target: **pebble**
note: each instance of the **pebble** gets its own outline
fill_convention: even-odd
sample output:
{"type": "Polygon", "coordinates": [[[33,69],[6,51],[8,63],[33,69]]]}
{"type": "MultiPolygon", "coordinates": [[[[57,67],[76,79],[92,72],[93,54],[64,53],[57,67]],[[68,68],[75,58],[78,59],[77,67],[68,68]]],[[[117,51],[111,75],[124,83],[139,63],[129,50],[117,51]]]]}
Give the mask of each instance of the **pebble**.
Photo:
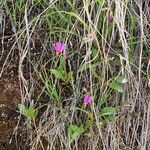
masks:
{"type": "Polygon", "coordinates": [[[0,104],[0,108],[5,107],[5,104],[0,104]]]}

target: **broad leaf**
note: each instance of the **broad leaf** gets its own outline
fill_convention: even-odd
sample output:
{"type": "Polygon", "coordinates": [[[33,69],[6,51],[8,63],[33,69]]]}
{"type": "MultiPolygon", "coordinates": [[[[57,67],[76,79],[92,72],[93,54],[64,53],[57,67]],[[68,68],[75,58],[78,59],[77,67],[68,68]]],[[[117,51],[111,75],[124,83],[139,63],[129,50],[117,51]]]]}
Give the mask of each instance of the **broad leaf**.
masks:
{"type": "Polygon", "coordinates": [[[35,118],[36,117],[38,113],[37,109],[36,109],[32,106],[30,106],[27,111],[27,113],[28,117],[35,118]]]}
{"type": "Polygon", "coordinates": [[[19,112],[22,114],[24,114],[25,108],[26,107],[22,104],[18,104],[19,112]]]}
{"type": "Polygon", "coordinates": [[[116,114],[116,109],[112,107],[107,107],[103,108],[100,114],[100,116],[104,116],[116,114]]]}
{"type": "Polygon", "coordinates": [[[117,82],[123,84],[127,83],[128,81],[125,77],[121,76],[119,76],[114,80],[117,82]]]}
{"type": "Polygon", "coordinates": [[[68,128],[67,133],[68,131],[68,137],[71,142],[77,139],[84,131],[83,125],[82,125],[79,127],[76,125],[71,124],[68,128]]]}
{"type": "Polygon", "coordinates": [[[37,108],[36,110],[33,106],[31,106],[28,108],[26,107],[22,104],[18,104],[18,106],[20,113],[28,118],[35,118],[37,116],[38,112],[37,108]]]}
{"type": "Polygon", "coordinates": [[[51,73],[55,75],[55,77],[60,79],[64,81],[65,79],[65,78],[62,72],[54,69],[51,69],[51,73]]]}
{"type": "Polygon", "coordinates": [[[114,81],[115,82],[110,82],[108,86],[112,89],[121,93],[125,92],[124,91],[122,85],[121,85],[118,83],[114,81]]]}
{"type": "Polygon", "coordinates": [[[68,74],[68,81],[70,81],[72,79],[73,73],[71,70],[68,74]]]}

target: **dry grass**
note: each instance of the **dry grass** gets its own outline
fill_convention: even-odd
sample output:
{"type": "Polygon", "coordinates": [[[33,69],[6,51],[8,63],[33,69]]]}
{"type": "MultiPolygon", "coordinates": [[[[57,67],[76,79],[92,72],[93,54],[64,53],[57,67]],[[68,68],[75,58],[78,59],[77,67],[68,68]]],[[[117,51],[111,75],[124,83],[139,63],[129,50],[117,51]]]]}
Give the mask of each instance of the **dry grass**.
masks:
{"type": "Polygon", "coordinates": [[[20,100],[22,104],[33,105],[38,108],[39,113],[35,121],[26,118],[25,123],[28,135],[26,144],[30,145],[30,149],[35,150],[41,149],[45,150],[58,149],[67,149],[68,141],[67,129],[70,124],[82,124],[86,127],[86,131],[72,143],[70,149],[82,149],[86,150],[99,149],[108,150],[139,149],[143,150],[150,149],[150,95],[149,91],[150,85],[150,47],[149,43],[150,39],[150,16],[149,12],[150,4],[147,0],[142,1],[126,0],[115,0],[111,1],[107,0],[86,0],[80,1],[76,0],[56,1],[52,0],[16,1],[11,2],[1,1],[3,11],[2,20],[0,26],[2,26],[1,37],[2,44],[1,51],[1,62],[0,78],[3,78],[3,74],[11,63],[14,55],[18,55],[18,78],[20,86],[20,100]],[[64,85],[62,81],[52,76],[49,69],[57,68],[60,62],[53,49],[52,44],[60,40],[66,44],[67,62],[67,70],[73,71],[73,77],[68,85],[64,85]],[[118,75],[121,75],[128,79],[128,83],[124,85],[124,93],[119,93],[109,89],[109,81],[118,75]],[[98,115],[105,106],[110,106],[118,110],[114,120],[103,124],[103,119],[98,115]],[[90,108],[84,110],[91,113],[92,117],[90,127],[87,123],[89,118],[83,110],[82,103],[83,96],[87,91],[95,98],[90,108]],[[49,90],[50,84],[55,85],[57,90],[60,95],[60,101],[56,101],[52,96],[49,90]],[[101,107],[100,103],[105,94],[109,94],[106,101],[101,107]],[[5,45],[6,40],[13,39],[13,44],[9,44],[9,49],[5,45]],[[7,26],[10,26],[11,33],[6,32],[7,26]]]}

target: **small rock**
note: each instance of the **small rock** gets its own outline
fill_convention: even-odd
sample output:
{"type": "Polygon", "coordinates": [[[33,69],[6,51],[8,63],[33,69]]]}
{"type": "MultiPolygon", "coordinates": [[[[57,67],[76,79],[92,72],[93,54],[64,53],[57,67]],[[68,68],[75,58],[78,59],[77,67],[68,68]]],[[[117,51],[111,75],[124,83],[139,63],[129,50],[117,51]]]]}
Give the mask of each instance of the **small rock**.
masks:
{"type": "Polygon", "coordinates": [[[4,107],[6,105],[4,104],[0,104],[0,108],[4,107]]]}

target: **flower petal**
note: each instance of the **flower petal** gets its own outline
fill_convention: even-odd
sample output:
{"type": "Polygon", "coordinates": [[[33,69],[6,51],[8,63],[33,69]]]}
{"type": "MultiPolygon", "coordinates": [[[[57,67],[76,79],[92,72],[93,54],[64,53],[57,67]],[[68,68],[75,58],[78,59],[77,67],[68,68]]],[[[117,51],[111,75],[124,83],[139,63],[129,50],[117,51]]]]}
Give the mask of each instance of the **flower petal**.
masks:
{"type": "Polygon", "coordinates": [[[92,97],[90,95],[86,95],[84,98],[84,104],[86,105],[91,103],[92,101],[92,97]]]}
{"type": "Polygon", "coordinates": [[[65,47],[65,45],[64,44],[60,42],[55,42],[57,43],[53,44],[54,50],[55,48],[56,53],[62,53],[65,47]]]}

